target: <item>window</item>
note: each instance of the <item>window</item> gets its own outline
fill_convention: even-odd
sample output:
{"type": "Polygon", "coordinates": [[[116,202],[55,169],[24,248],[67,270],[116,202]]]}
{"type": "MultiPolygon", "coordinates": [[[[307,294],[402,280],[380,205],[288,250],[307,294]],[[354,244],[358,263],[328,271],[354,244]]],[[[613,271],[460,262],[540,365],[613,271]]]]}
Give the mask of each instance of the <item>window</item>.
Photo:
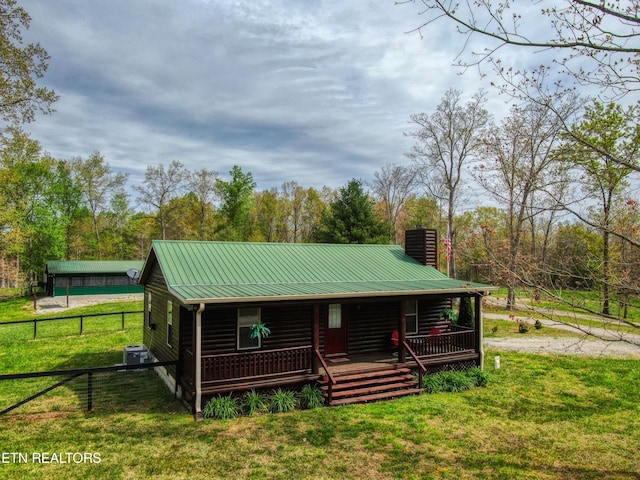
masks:
{"type": "Polygon", "coordinates": [[[329,304],[328,327],[330,329],[338,329],[342,327],[341,304],[329,304]]]}
{"type": "Polygon", "coordinates": [[[247,308],[238,308],[237,327],[237,348],[240,350],[246,349],[261,348],[261,337],[251,338],[251,326],[256,323],[260,322],[260,308],[256,307],[251,307],[247,308]]]}
{"type": "Polygon", "coordinates": [[[167,345],[171,347],[173,346],[173,310],[172,301],[168,299],[167,304],[167,345]]]}
{"type": "Polygon", "coordinates": [[[418,334],[418,303],[416,299],[411,301],[405,301],[405,312],[406,330],[406,334],[418,334]]]}
{"type": "Polygon", "coordinates": [[[152,296],[151,292],[147,292],[147,306],[146,311],[147,327],[151,329],[152,328],[151,313],[152,300],[152,296]]]}

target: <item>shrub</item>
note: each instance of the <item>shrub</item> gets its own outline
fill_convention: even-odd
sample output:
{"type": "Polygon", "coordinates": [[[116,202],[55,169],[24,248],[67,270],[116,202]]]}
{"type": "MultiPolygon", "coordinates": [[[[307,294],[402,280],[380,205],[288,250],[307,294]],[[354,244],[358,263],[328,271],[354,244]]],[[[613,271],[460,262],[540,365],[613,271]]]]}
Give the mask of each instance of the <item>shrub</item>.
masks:
{"type": "Polygon", "coordinates": [[[484,387],[488,385],[490,379],[489,374],[479,368],[473,368],[466,372],[469,377],[473,379],[475,387],[484,387]]]}
{"type": "Polygon", "coordinates": [[[286,390],[284,390],[280,389],[275,390],[271,396],[269,406],[269,411],[272,413],[282,413],[294,411],[297,406],[297,401],[295,392],[286,390]]]}
{"type": "Polygon", "coordinates": [[[534,326],[534,328],[538,330],[542,329],[543,326],[540,320],[538,319],[536,319],[534,326]]]}
{"type": "Polygon", "coordinates": [[[438,393],[444,391],[444,382],[441,374],[437,374],[429,375],[425,375],[423,378],[423,388],[426,393],[438,393]]]}
{"type": "Polygon", "coordinates": [[[528,333],[529,329],[529,325],[523,320],[518,320],[518,332],[524,334],[528,333]]]}
{"type": "Polygon", "coordinates": [[[257,413],[266,412],[267,410],[267,401],[266,396],[254,390],[252,390],[244,393],[242,400],[242,410],[247,414],[251,416],[257,413]]]}
{"type": "Polygon", "coordinates": [[[451,372],[443,372],[443,377],[446,392],[457,392],[467,390],[473,387],[475,384],[474,380],[465,372],[461,372],[453,371],[451,372]]]}
{"type": "Polygon", "coordinates": [[[300,403],[303,408],[311,409],[320,407],[324,405],[324,397],[321,390],[317,386],[313,386],[308,384],[304,385],[300,393],[300,403]]]}
{"type": "Polygon", "coordinates": [[[487,386],[489,378],[488,374],[477,368],[468,371],[460,372],[455,371],[441,372],[432,375],[428,375],[423,378],[423,388],[426,393],[453,392],[457,392],[467,390],[475,386],[487,386]]]}
{"type": "Polygon", "coordinates": [[[473,327],[474,323],[474,317],[473,310],[470,297],[463,297],[460,299],[460,303],[458,316],[458,320],[457,324],[460,326],[473,327]]]}
{"type": "Polygon", "coordinates": [[[229,419],[239,417],[240,411],[237,398],[231,394],[228,396],[218,396],[211,399],[205,406],[202,411],[203,416],[206,418],[229,419]]]}

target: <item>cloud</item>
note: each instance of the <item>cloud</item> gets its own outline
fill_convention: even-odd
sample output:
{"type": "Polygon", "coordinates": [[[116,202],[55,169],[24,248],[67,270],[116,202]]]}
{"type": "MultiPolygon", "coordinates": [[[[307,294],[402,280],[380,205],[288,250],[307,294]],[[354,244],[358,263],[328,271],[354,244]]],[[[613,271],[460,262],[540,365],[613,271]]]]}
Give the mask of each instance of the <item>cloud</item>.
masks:
{"type": "Polygon", "coordinates": [[[147,165],[179,160],[191,169],[206,167],[225,174],[235,163],[253,174],[261,190],[293,180],[306,187],[343,186],[350,178],[372,179],[373,173],[387,163],[403,163],[412,143],[402,133],[411,130],[408,117],[413,113],[433,111],[447,88],[452,86],[471,94],[483,84],[475,73],[463,77],[450,65],[462,39],[446,30],[432,29],[429,41],[405,33],[415,25],[415,9],[394,6],[394,2],[328,1],[215,1],[193,0],[174,2],[169,0],[89,2],[81,0],[32,0],[24,5],[33,18],[27,41],[39,41],[51,55],[49,71],[43,82],[61,95],[55,115],[39,118],[29,129],[55,157],[87,156],[98,149],[113,167],[129,173],[131,183],[141,182],[147,165]]]}

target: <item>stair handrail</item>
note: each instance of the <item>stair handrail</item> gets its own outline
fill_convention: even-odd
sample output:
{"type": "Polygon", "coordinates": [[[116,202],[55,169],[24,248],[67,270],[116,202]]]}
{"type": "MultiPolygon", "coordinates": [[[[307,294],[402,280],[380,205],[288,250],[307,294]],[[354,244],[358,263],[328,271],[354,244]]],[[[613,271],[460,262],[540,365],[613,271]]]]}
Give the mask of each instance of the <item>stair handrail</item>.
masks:
{"type": "Polygon", "coordinates": [[[416,354],[411,348],[408,343],[404,339],[403,345],[407,353],[411,356],[418,366],[419,386],[421,390],[423,387],[423,375],[428,371],[424,365],[416,354]]]}
{"type": "Polygon", "coordinates": [[[322,355],[318,349],[314,349],[314,353],[319,360],[327,376],[328,380],[328,398],[327,398],[329,405],[332,400],[332,388],[336,381],[331,373],[327,364],[322,355]]]}

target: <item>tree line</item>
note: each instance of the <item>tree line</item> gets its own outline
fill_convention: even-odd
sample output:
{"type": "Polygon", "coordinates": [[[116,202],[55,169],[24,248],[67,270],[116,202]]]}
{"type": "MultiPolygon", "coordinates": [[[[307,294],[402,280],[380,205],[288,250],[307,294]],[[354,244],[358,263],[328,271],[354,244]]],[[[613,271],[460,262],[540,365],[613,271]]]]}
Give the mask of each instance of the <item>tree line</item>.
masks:
{"type": "MultiPolygon", "coordinates": [[[[143,183],[127,189],[128,175],[115,171],[98,151],[86,158],[54,159],[19,129],[3,136],[0,157],[1,282],[5,287],[38,280],[48,259],[145,259],[152,239],[285,242],[402,243],[404,230],[420,225],[437,228],[449,242],[440,244],[440,267],[455,277],[502,284],[514,290],[524,284],[549,289],[598,289],[603,294],[603,308],[611,312],[611,298],[636,294],[640,260],[638,256],[638,209],[630,188],[636,170],[584,149],[558,127],[558,116],[534,103],[517,106],[497,125],[483,106],[484,97],[480,91],[464,104],[461,92],[449,89],[434,113],[412,116],[415,144],[404,164],[389,164],[374,172],[370,181],[352,179],[340,188],[309,189],[293,181],[261,191],[250,173],[235,165],[225,176],[206,168],[190,171],[180,162],[147,166],[143,183]],[[466,196],[464,185],[482,189],[492,206],[481,205],[466,196]]],[[[595,102],[584,105],[572,128],[573,135],[587,137],[634,164],[640,142],[632,108],[595,102]]],[[[566,112],[576,115],[573,107],[566,112]]]]}
{"type": "MultiPolygon", "coordinates": [[[[490,52],[480,59],[495,67],[505,84],[498,87],[512,98],[512,107],[504,118],[494,119],[486,107],[486,91],[477,91],[464,101],[463,93],[450,88],[434,111],[411,115],[413,147],[403,162],[391,163],[372,173],[370,180],[352,179],[339,188],[313,189],[288,180],[279,187],[260,191],[251,173],[236,165],[223,176],[210,167],[191,171],[178,161],[147,166],[143,183],[128,190],[126,174],[115,171],[98,151],[86,158],[54,159],[20,128],[37,113],[52,114],[56,93],[36,86],[46,69],[47,53],[38,45],[22,45],[19,30],[28,28],[29,16],[11,0],[0,0],[5,20],[2,25],[3,55],[0,114],[5,125],[0,138],[0,287],[37,281],[47,259],[144,259],[152,239],[290,242],[403,243],[403,231],[420,224],[441,231],[440,268],[457,278],[485,281],[508,287],[508,308],[514,307],[517,288],[530,287],[534,296],[542,292],[552,295],[563,289],[590,289],[601,293],[600,313],[610,315],[618,308],[626,309],[638,290],[640,236],[636,188],[639,173],[640,123],[636,105],[580,96],[575,88],[566,88],[555,82],[550,88],[548,67],[529,72],[511,70],[490,52]]],[[[628,50],[615,39],[636,37],[637,14],[567,1],[562,8],[542,12],[562,31],[547,43],[557,49],[570,49],[566,67],[579,55],[597,62],[593,75],[573,71],[576,82],[599,82],[605,92],[611,86],[617,95],[635,91],[638,50],[628,50]],[[584,44],[561,43],[571,28],[582,29],[567,20],[578,10],[584,16],[584,44]],[[598,16],[607,17],[610,27],[621,21],[620,36],[600,37],[598,16]],[[607,60],[622,55],[613,65],[607,60]]],[[[447,17],[466,26],[468,35],[482,35],[481,23],[466,23],[441,2],[422,2],[435,21],[447,17]]],[[[510,4],[482,3],[499,31],[510,4]]],[[[513,37],[506,31],[501,41],[508,45],[513,37]]],[[[489,29],[483,33],[496,39],[495,32],[489,29]]]]}

